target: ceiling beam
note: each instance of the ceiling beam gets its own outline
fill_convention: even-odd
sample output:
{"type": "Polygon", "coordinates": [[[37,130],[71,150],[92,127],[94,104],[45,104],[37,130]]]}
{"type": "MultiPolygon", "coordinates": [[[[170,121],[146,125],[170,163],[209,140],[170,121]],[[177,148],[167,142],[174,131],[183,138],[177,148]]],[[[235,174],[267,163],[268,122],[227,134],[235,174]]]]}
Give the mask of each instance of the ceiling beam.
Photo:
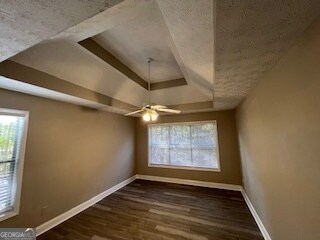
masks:
{"type": "Polygon", "coordinates": [[[109,52],[101,46],[91,38],[89,38],[79,42],[77,43],[92,53],[96,56],[104,61],[116,69],[120,72],[127,76],[127,77],[141,86],[146,89],[148,89],[148,83],[119,60],[109,52]]]}
{"type": "MultiPolygon", "coordinates": [[[[88,38],[84,40],[77,43],[87,50],[113,67],[126,76],[131,80],[147,90],[148,88],[148,83],[136,73],[128,67],[108,51],[91,38],[88,38]]],[[[160,82],[150,83],[150,91],[156,90],[174,87],[180,86],[187,85],[187,81],[183,78],[178,78],[180,79],[176,79],[160,82]]]]}
{"type": "Polygon", "coordinates": [[[61,79],[49,74],[21,64],[10,60],[6,60],[0,64],[0,76],[1,76],[24,83],[26,83],[38,87],[69,95],[75,97],[101,104],[105,106],[129,111],[137,107],[133,105],[127,103],[88,89],[61,79]]]}
{"type": "Polygon", "coordinates": [[[179,78],[179,79],[170,80],[166,81],[158,82],[151,83],[150,88],[151,91],[156,90],[162,89],[175,87],[187,85],[187,81],[183,78],[179,78]]]}

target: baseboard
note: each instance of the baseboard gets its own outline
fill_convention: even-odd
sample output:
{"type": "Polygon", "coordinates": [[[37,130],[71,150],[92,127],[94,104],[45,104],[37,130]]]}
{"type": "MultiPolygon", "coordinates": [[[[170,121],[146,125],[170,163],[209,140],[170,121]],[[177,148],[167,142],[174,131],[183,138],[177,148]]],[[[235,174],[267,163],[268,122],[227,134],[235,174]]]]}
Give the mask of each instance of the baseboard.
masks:
{"type": "Polygon", "coordinates": [[[81,204],[56,217],[41,225],[37,227],[36,228],[36,235],[38,236],[56,226],[72,217],[88,208],[101,200],[109,195],[125,186],[130,183],[136,179],[136,175],[112,187],[101,193],[81,204]]]}
{"type": "Polygon", "coordinates": [[[136,179],[148,180],[153,181],[165,182],[170,183],[183,184],[188,185],[205,187],[222,189],[229,190],[237,191],[241,191],[243,186],[239,185],[227,184],[210,182],[193,180],[184,179],[174,178],[170,178],[157,176],[145,175],[141,175],[137,174],[136,177],[136,179]]]}
{"type": "Polygon", "coordinates": [[[264,225],[261,220],[258,214],[254,208],[249,198],[243,188],[242,187],[241,192],[246,203],[257,224],[265,240],[272,240],[264,225]]]}

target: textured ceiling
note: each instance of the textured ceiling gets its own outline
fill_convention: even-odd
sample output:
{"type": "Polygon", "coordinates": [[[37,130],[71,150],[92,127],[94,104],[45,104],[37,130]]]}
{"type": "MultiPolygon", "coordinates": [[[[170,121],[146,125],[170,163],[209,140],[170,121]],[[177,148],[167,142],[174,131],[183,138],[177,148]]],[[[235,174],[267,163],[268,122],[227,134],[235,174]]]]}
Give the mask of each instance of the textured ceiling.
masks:
{"type": "Polygon", "coordinates": [[[176,58],[187,81],[196,86],[204,93],[212,99],[212,94],[214,71],[214,23],[214,0],[208,0],[187,1],[175,0],[158,0],[157,2],[165,23],[170,35],[171,45],[171,49],[176,58]]]}
{"type": "Polygon", "coordinates": [[[238,1],[226,0],[224,1],[217,1],[216,49],[214,93],[214,105],[216,109],[228,109],[235,108],[254,86],[266,71],[270,69],[289,48],[320,13],[320,0],[272,0],[256,1],[244,0],[238,1]]]}
{"type": "Polygon", "coordinates": [[[146,103],[147,95],[146,89],[133,80],[118,68],[112,67],[112,62],[102,58],[77,43],[91,37],[104,49],[110,52],[130,69],[144,79],[148,78],[145,60],[148,56],[158,60],[152,64],[151,79],[156,82],[184,77],[189,85],[178,86],[152,91],[151,96],[152,102],[165,105],[184,105],[182,109],[197,106],[191,111],[212,109],[216,110],[233,109],[241,102],[254,86],[257,81],[275,64],[320,13],[320,0],[265,0],[261,1],[241,0],[237,1],[231,0],[126,0],[98,14],[94,11],[106,9],[105,2],[115,4],[121,1],[81,1],[80,9],[69,9],[79,1],[73,0],[56,5],[43,2],[33,10],[32,6],[36,1],[25,1],[26,6],[22,5],[20,11],[16,1],[1,1],[0,17],[5,20],[0,23],[1,31],[0,40],[2,57],[4,58],[40,41],[47,40],[13,57],[12,60],[57,77],[66,81],[136,106],[146,103]],[[57,9],[48,14],[48,19],[44,19],[44,14],[51,9],[57,9]],[[11,43],[8,39],[13,38],[22,45],[11,43]],[[43,10],[42,15],[35,11],[39,8],[43,10]],[[85,18],[84,12],[87,6],[89,10],[85,18]],[[9,35],[9,26],[14,28],[9,35]],[[35,19],[45,20],[34,23],[35,19]],[[85,19],[90,15],[95,15],[91,18],[85,19]],[[92,2],[94,9],[89,7],[92,2]],[[34,18],[29,14],[34,12],[34,18]],[[72,13],[67,17],[66,12],[72,13]],[[23,15],[28,16],[24,21],[23,15]],[[52,24],[53,18],[57,19],[52,24]],[[72,26],[82,20],[86,20],[72,26]]]}
{"type": "Polygon", "coordinates": [[[124,0],[121,3],[114,6],[106,11],[104,11],[78,24],[73,26],[47,40],[51,40],[62,39],[69,40],[74,42],[78,42],[101,33],[111,28],[124,23],[129,22],[133,19],[137,17],[144,12],[146,8],[151,8],[149,7],[153,5],[153,1],[149,0],[124,0]]]}
{"type": "Polygon", "coordinates": [[[123,1],[124,0],[93,0],[89,1],[73,0],[64,1],[64,0],[49,1],[27,0],[20,1],[18,0],[12,0],[8,1],[4,0],[0,0],[0,62],[26,49],[75,25],[94,15],[107,9],[123,1]]]}
{"type": "Polygon", "coordinates": [[[177,63],[168,45],[167,41],[162,37],[166,35],[164,27],[161,23],[161,16],[157,13],[158,9],[154,7],[151,3],[144,11],[141,11],[140,15],[130,21],[114,27],[94,37],[93,39],[124,63],[132,70],[144,79],[148,79],[146,58],[150,57],[156,60],[152,63],[151,70],[151,82],[156,82],[182,78],[183,76],[177,63]]]}

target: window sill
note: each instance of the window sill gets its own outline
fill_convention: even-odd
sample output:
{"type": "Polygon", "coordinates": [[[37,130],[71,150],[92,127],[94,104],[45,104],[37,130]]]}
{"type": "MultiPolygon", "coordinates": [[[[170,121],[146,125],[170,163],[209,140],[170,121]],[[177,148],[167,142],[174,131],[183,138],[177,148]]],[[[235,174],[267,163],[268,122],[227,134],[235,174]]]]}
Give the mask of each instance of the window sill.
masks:
{"type": "Polygon", "coordinates": [[[176,166],[168,165],[154,164],[150,164],[149,162],[148,167],[163,168],[175,169],[182,170],[189,170],[202,171],[217,172],[221,172],[221,169],[219,168],[209,168],[193,167],[176,166]]]}
{"type": "Polygon", "coordinates": [[[0,222],[10,218],[18,215],[18,213],[14,211],[11,211],[7,212],[0,214],[0,222]]]}

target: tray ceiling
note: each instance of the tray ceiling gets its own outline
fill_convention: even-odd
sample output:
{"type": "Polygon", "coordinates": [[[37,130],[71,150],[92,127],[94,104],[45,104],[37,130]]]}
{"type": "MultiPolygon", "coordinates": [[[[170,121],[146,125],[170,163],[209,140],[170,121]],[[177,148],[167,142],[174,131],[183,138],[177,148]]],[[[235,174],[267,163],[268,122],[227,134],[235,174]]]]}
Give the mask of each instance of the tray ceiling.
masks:
{"type": "MultiPolygon", "coordinates": [[[[91,106],[110,111],[121,112],[130,111],[132,107],[143,105],[147,99],[147,69],[146,58],[151,57],[156,60],[151,64],[151,98],[153,103],[180,107],[185,112],[234,109],[255,85],[258,80],[271,68],[318,16],[320,11],[320,2],[316,0],[301,1],[297,0],[286,1],[270,0],[256,2],[247,0],[239,1],[224,1],[202,0],[193,1],[171,0],[133,0],[115,1],[96,1],[97,11],[92,7],[89,16],[82,14],[85,6],[73,0],[72,3],[81,8],[72,21],[61,17],[55,24],[54,31],[46,32],[40,28],[42,38],[24,40],[25,32],[18,28],[14,34],[21,37],[22,44],[16,46],[7,42],[11,41],[0,35],[0,43],[9,44],[2,60],[17,52],[21,53],[0,64],[0,74],[6,78],[6,84],[0,83],[0,87],[8,88],[8,79],[24,82],[23,76],[17,75],[10,68],[15,67],[35,77],[29,79],[28,83],[52,91],[59,89],[58,84],[68,86],[69,90],[63,94],[78,93],[76,105],[83,96],[85,105],[87,100],[92,102],[91,106]],[[86,94],[79,93],[90,91],[101,98],[85,98],[86,94]],[[40,86],[39,82],[45,76],[51,80],[40,86]],[[29,47],[44,39],[48,40],[21,52],[25,48],[29,47]],[[73,91],[69,87],[77,89],[73,91]],[[106,2],[110,5],[103,5],[106,2]]],[[[64,16],[67,9],[55,9],[57,16],[64,16]]],[[[49,11],[57,7],[48,5],[44,9],[49,11]]],[[[17,87],[17,91],[23,91],[23,86],[17,87]]],[[[45,16],[37,15],[37,19],[41,20],[45,16]]],[[[8,9],[1,10],[0,15],[5,13],[8,9]]],[[[4,22],[7,28],[12,22],[4,22]]],[[[26,30],[33,24],[31,20],[30,26],[25,26],[26,30]]],[[[11,12],[12,16],[19,13],[11,12]]],[[[45,91],[41,91],[42,97],[45,91]]]]}

